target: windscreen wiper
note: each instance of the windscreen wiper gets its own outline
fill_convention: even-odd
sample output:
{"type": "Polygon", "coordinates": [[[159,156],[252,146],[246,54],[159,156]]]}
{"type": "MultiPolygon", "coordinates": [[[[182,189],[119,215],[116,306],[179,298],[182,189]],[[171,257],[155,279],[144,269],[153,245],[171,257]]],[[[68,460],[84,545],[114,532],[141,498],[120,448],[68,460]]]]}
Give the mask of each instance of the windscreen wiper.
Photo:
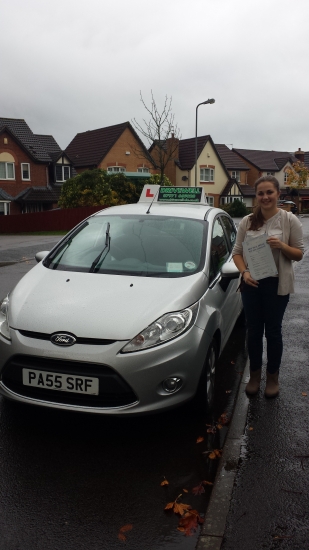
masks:
{"type": "Polygon", "coordinates": [[[90,273],[94,272],[96,268],[100,266],[103,262],[110,249],[110,224],[108,221],[107,226],[105,244],[105,245],[103,249],[93,262],[89,271],[89,273],[90,273]],[[104,253],[107,248],[107,250],[105,255],[103,258],[103,253],[104,253]]]}

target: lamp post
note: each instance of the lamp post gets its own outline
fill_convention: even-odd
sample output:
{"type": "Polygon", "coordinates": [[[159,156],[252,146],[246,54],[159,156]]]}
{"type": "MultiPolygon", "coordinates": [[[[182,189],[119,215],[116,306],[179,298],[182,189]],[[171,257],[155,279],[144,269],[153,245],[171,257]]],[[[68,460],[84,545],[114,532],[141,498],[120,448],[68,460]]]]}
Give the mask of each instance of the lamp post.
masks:
{"type": "Polygon", "coordinates": [[[196,106],[196,116],[195,135],[195,187],[197,187],[197,130],[198,112],[198,108],[200,105],[211,104],[215,103],[215,99],[209,99],[206,101],[202,102],[196,106]]]}

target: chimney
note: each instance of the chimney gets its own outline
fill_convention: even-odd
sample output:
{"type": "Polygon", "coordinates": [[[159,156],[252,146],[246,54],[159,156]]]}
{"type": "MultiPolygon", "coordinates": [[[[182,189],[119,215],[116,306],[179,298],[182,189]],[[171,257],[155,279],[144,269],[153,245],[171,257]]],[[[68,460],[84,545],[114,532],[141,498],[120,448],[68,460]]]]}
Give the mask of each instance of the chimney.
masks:
{"type": "Polygon", "coordinates": [[[299,161],[303,163],[305,162],[305,156],[304,158],[305,153],[300,149],[302,148],[298,148],[298,151],[295,152],[294,155],[297,159],[299,161]]]}

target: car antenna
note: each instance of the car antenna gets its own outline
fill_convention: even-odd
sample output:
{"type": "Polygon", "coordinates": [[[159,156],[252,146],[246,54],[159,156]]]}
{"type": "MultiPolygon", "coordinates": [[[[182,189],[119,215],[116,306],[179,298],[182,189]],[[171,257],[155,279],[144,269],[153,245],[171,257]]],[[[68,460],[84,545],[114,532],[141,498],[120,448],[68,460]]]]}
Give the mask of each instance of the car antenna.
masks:
{"type": "Polygon", "coordinates": [[[159,192],[160,188],[160,186],[158,186],[158,189],[154,196],[152,201],[151,202],[147,211],[146,214],[149,214],[150,212],[151,207],[153,203],[159,192]]]}

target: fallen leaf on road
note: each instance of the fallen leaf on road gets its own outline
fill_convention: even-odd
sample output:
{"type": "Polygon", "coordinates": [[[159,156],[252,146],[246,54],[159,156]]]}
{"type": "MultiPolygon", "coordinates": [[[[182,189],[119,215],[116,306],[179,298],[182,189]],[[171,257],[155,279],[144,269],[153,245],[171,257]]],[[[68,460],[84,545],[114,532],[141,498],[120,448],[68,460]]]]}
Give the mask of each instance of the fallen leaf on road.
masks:
{"type": "Polygon", "coordinates": [[[186,536],[190,536],[193,535],[196,530],[198,526],[198,524],[202,524],[203,523],[203,519],[201,518],[196,510],[191,510],[188,512],[180,519],[179,524],[177,529],[182,532],[184,532],[186,536]]]}
{"type": "Polygon", "coordinates": [[[200,485],[195,487],[195,488],[192,489],[192,492],[195,496],[198,495],[205,493],[205,491],[204,487],[200,484],[200,485]]]}
{"type": "Polygon", "coordinates": [[[219,458],[222,456],[222,450],[216,449],[211,452],[210,451],[209,457],[210,459],[214,459],[219,458]]]}
{"type": "Polygon", "coordinates": [[[215,434],[217,430],[216,426],[213,426],[207,429],[207,433],[210,433],[215,434]]]}
{"type": "Polygon", "coordinates": [[[213,485],[213,482],[208,482],[210,481],[203,480],[202,483],[204,485],[213,485]]]}
{"type": "Polygon", "coordinates": [[[161,483],[160,485],[162,486],[166,486],[170,484],[169,483],[165,477],[164,479],[161,483]]]}
{"type": "Polygon", "coordinates": [[[307,396],[307,393],[306,392],[302,392],[301,396],[302,395],[303,396],[307,396]]]}
{"type": "Polygon", "coordinates": [[[174,513],[182,516],[185,512],[191,509],[191,506],[187,504],[183,503],[179,503],[178,500],[182,495],[181,493],[176,499],[174,502],[172,502],[168,503],[165,507],[165,510],[173,510],[174,513]]]}
{"type": "Polygon", "coordinates": [[[230,420],[230,418],[229,418],[227,413],[225,412],[223,413],[222,413],[218,420],[218,423],[224,425],[228,424],[230,420]]]}
{"type": "Polygon", "coordinates": [[[249,431],[253,431],[254,428],[253,427],[249,427],[249,431]]]}
{"type": "Polygon", "coordinates": [[[188,493],[189,491],[187,489],[183,489],[183,492],[188,493]]]}
{"type": "Polygon", "coordinates": [[[204,437],[200,436],[199,438],[198,436],[196,443],[199,443],[204,441],[204,437]]]}
{"type": "Polygon", "coordinates": [[[125,537],[124,533],[129,531],[132,530],[133,526],[132,524],[127,524],[123,526],[122,526],[119,531],[118,535],[118,539],[124,542],[127,540],[126,535],[125,537]]]}
{"type": "Polygon", "coordinates": [[[224,393],[229,394],[233,391],[231,390],[225,390],[227,391],[224,393]]]}

